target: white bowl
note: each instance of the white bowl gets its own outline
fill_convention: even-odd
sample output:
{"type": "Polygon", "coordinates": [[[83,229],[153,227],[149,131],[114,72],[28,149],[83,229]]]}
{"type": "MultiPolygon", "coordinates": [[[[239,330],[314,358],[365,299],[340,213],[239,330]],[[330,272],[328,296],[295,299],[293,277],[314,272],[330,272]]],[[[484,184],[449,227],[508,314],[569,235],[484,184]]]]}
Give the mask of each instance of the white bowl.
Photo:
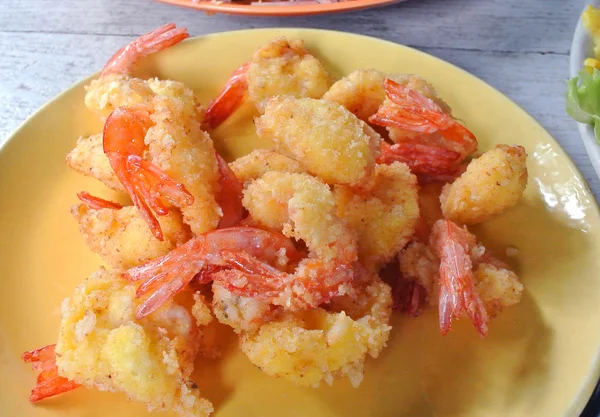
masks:
{"type": "MultiPolygon", "coordinates": [[[[580,16],[574,35],[571,47],[570,56],[570,77],[574,77],[578,75],[579,71],[583,69],[583,63],[586,58],[593,56],[593,43],[592,39],[587,33],[580,16]]],[[[597,174],[600,178],[600,146],[596,142],[592,126],[588,124],[578,123],[578,128],[588,155],[597,174]]],[[[599,3],[597,1],[593,3],[599,3]]]]}

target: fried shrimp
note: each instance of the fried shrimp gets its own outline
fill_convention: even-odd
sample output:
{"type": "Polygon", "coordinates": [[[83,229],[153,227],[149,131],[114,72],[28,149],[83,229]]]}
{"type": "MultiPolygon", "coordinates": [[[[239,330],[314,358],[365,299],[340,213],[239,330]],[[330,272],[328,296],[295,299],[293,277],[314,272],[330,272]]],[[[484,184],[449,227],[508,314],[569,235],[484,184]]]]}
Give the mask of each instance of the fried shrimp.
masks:
{"type": "Polygon", "coordinates": [[[124,392],[129,398],[146,404],[149,410],[173,411],[182,416],[207,416],[213,411],[210,402],[200,397],[198,389],[190,379],[199,338],[198,329],[186,309],[172,302],[165,305],[151,316],[139,321],[134,316],[136,301],[134,287],[121,280],[118,274],[101,269],[76,288],[72,296],[63,302],[61,327],[56,348],[56,362],[60,375],[79,384],[104,391],[124,392]]]}
{"type": "Polygon", "coordinates": [[[462,224],[476,224],[484,222],[504,212],[514,206],[520,199],[525,189],[528,176],[526,164],[527,155],[524,148],[519,146],[498,145],[470,163],[465,172],[454,182],[445,186],[440,197],[441,205],[444,217],[462,224]]]}
{"type": "Polygon", "coordinates": [[[422,78],[416,75],[408,74],[386,74],[380,71],[373,69],[360,69],[353,72],[334,83],[328,91],[323,95],[322,99],[333,101],[339,103],[350,111],[363,121],[368,121],[369,118],[376,113],[386,98],[386,93],[384,87],[384,80],[388,78],[398,83],[416,91],[437,103],[445,112],[450,113],[450,108],[443,100],[439,98],[434,88],[422,78]]]}
{"type": "Polygon", "coordinates": [[[377,112],[369,118],[369,122],[388,128],[389,138],[397,144],[392,146],[382,143],[382,154],[379,163],[387,163],[398,161],[407,163],[415,174],[422,174],[434,179],[438,179],[446,182],[460,173],[462,162],[477,149],[478,143],[476,138],[468,129],[453,118],[448,109],[443,108],[440,104],[417,91],[386,77],[384,84],[387,97],[377,112]]]}
{"type": "Polygon", "coordinates": [[[483,245],[477,244],[476,239],[466,228],[462,228],[448,220],[440,220],[434,225],[429,246],[420,242],[415,242],[408,246],[400,255],[400,270],[405,279],[414,280],[425,289],[428,301],[431,305],[438,305],[440,313],[440,327],[444,335],[450,330],[452,317],[457,318],[466,312],[482,335],[486,335],[488,318],[494,317],[505,308],[520,303],[523,287],[515,273],[509,270],[508,266],[493,257],[483,245]]]}
{"type": "Polygon", "coordinates": [[[407,165],[397,162],[390,165],[377,165],[374,172],[375,180],[375,185],[366,192],[355,192],[352,188],[345,186],[335,186],[334,193],[338,215],[349,224],[357,239],[360,260],[363,265],[369,268],[376,269],[384,263],[388,262],[411,240],[419,214],[418,194],[416,177],[411,173],[407,165]]]}
{"type": "Polygon", "coordinates": [[[309,257],[326,261],[334,261],[338,264],[351,264],[357,260],[356,241],[351,231],[336,213],[335,200],[327,185],[317,179],[307,174],[295,174],[276,172],[268,172],[256,181],[252,182],[244,192],[243,204],[247,208],[254,220],[266,227],[276,230],[281,230],[285,236],[303,240],[306,244],[310,252],[309,257]]]}
{"type": "Polygon", "coordinates": [[[259,178],[267,172],[272,171],[294,173],[301,173],[305,172],[300,163],[295,160],[284,155],[274,150],[268,149],[257,149],[246,155],[237,159],[229,164],[231,168],[240,182],[246,186],[254,180],[259,178]]]}
{"type": "Polygon", "coordinates": [[[389,325],[392,304],[390,287],[378,278],[362,289],[358,298],[353,299],[341,297],[331,303],[329,312],[321,308],[294,313],[286,313],[261,327],[256,333],[243,333],[240,340],[241,349],[255,365],[269,375],[284,378],[299,385],[317,387],[323,381],[331,385],[335,378],[347,377],[355,388],[362,382],[364,363],[367,355],[376,358],[385,346],[391,329],[389,325]]]}
{"type": "Polygon", "coordinates": [[[87,245],[92,251],[97,253],[111,266],[118,269],[125,269],[142,264],[152,259],[166,254],[175,247],[181,245],[191,238],[190,230],[185,226],[179,213],[172,212],[165,216],[161,216],[159,221],[165,237],[163,241],[156,240],[135,206],[130,206],[119,209],[112,209],[108,208],[96,209],[89,208],[86,204],[79,204],[71,209],[72,214],[78,222],[80,231],[87,245]]]}
{"type": "Polygon", "coordinates": [[[265,275],[262,279],[250,277],[238,270],[223,271],[219,279],[229,291],[242,296],[258,298],[290,310],[298,310],[317,306],[329,300],[332,296],[344,293],[354,274],[353,265],[357,260],[357,250],[355,238],[350,229],[336,214],[334,197],[326,184],[307,174],[295,174],[275,172],[269,172],[250,184],[244,192],[243,204],[256,222],[272,230],[281,230],[285,236],[303,240],[308,248],[310,254],[298,264],[294,273],[279,273],[271,271],[272,276],[265,275]]]}
{"type": "Polygon", "coordinates": [[[372,177],[376,159],[379,154],[381,138],[374,130],[343,107],[330,101],[310,99],[296,99],[292,97],[277,97],[268,101],[265,110],[265,114],[255,121],[259,137],[272,141],[278,151],[295,159],[310,173],[317,176],[329,184],[344,184],[352,186],[364,186],[372,177]]]}
{"type": "Polygon", "coordinates": [[[223,212],[215,197],[218,193],[220,177],[216,155],[212,142],[208,134],[201,130],[199,123],[183,109],[178,100],[164,96],[156,96],[150,106],[120,107],[109,116],[105,124],[103,136],[103,150],[116,176],[128,193],[155,236],[159,241],[164,238],[157,217],[166,215],[174,206],[181,210],[185,221],[196,235],[216,227],[223,212]]]}
{"type": "Polygon", "coordinates": [[[254,54],[251,62],[244,64],[234,72],[219,95],[210,103],[206,112],[206,123],[209,127],[214,129],[230,116],[241,104],[247,95],[261,113],[264,111],[267,100],[277,95],[287,95],[299,98],[320,98],[325,93],[332,83],[332,78],[321,62],[312,55],[304,46],[304,42],[300,40],[288,40],[282,37],[271,41],[257,50],[254,54]]]}

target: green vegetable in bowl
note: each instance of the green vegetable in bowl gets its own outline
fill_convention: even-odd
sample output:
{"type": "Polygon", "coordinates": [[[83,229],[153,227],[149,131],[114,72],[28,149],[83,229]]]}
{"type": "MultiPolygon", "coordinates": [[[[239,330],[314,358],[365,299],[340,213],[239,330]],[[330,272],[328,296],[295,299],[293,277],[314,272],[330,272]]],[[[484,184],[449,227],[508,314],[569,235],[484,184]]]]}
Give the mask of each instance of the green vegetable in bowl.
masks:
{"type": "Polygon", "coordinates": [[[567,81],[566,106],[566,111],[572,118],[581,123],[585,123],[593,125],[596,142],[600,145],[600,71],[594,69],[591,75],[585,71],[580,71],[579,76],[571,79],[567,81]]]}

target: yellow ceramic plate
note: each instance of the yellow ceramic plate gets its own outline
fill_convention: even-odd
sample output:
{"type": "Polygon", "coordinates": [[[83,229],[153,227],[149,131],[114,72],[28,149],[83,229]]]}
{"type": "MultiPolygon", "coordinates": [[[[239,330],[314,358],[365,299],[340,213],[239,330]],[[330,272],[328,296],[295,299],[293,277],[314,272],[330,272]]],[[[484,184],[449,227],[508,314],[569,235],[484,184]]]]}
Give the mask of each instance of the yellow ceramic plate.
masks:
{"type": "MultiPolygon", "coordinates": [[[[600,345],[600,221],[597,204],[574,165],[547,132],[515,104],[473,76],[445,62],[412,49],[366,37],[326,31],[277,29],[233,32],[189,40],[144,62],[139,74],[179,80],[194,88],[204,101],[215,95],[233,69],[249,58],[254,49],[276,35],[299,37],[340,76],[358,68],[376,68],[384,71],[417,73],[428,79],[479,139],[483,151],[498,143],[521,143],[529,153],[530,182],[522,202],[513,211],[475,230],[485,244],[501,255],[508,244],[519,247],[518,257],[509,260],[521,276],[526,289],[522,304],[505,312],[491,323],[489,336],[482,340],[468,321],[460,320],[446,338],[440,335],[434,310],[416,319],[395,315],[390,343],[379,359],[367,361],[365,381],[356,390],[343,380],[319,389],[299,388],[261,373],[230,343],[221,362],[197,364],[196,380],[207,397],[216,404],[216,416],[305,417],[525,416],[529,417],[576,416],[581,411],[599,375],[598,356],[600,345]]],[[[0,357],[3,371],[0,380],[0,416],[146,416],[143,406],[126,402],[124,396],[81,389],[34,406],[26,401],[36,376],[18,357],[25,350],[53,343],[57,337],[60,303],[83,278],[98,268],[99,259],[87,250],[68,211],[80,189],[111,197],[100,185],[69,170],[62,162],[78,136],[98,132],[100,127],[82,105],[85,81],[61,94],[20,127],[0,153],[0,269],[0,357]]],[[[252,108],[247,105],[214,136],[220,150],[232,157],[248,152],[257,143],[252,134],[252,108]]]]}

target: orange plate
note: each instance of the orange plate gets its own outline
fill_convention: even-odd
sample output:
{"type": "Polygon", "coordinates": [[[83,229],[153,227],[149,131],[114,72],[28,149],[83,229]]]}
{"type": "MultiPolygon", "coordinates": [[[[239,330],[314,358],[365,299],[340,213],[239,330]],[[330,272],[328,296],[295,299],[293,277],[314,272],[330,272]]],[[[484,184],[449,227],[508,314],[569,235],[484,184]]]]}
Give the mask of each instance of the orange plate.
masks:
{"type": "Polygon", "coordinates": [[[210,0],[197,0],[198,2],[191,0],[156,0],[163,3],[205,11],[209,14],[218,13],[237,15],[264,16],[288,16],[313,15],[365,9],[380,6],[384,6],[405,1],[407,0],[350,0],[336,3],[318,4],[304,4],[300,3],[293,5],[254,6],[245,4],[223,3],[219,4],[215,3],[210,0]]]}

